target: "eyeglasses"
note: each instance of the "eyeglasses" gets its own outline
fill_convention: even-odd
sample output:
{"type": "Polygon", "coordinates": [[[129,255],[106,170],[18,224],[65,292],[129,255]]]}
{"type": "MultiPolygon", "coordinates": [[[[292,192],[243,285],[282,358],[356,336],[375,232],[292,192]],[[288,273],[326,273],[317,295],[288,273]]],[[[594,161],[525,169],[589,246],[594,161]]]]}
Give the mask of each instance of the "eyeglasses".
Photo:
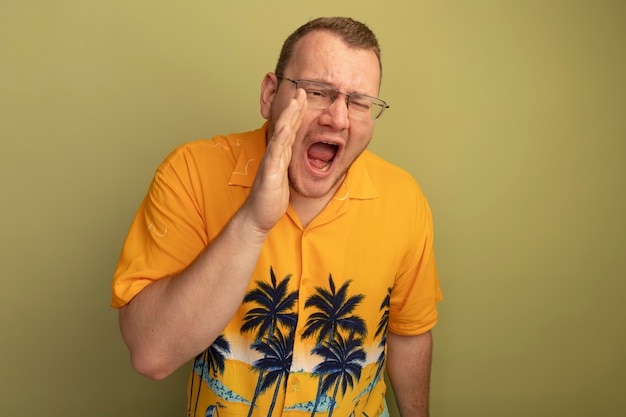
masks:
{"type": "Polygon", "coordinates": [[[380,118],[385,109],[389,108],[386,102],[378,98],[356,93],[345,93],[341,92],[334,86],[321,82],[306,80],[293,80],[277,74],[277,77],[295,84],[296,88],[301,88],[306,90],[308,106],[320,109],[327,109],[337,98],[340,94],[346,96],[346,105],[348,109],[348,115],[354,119],[375,121],[380,118]]]}

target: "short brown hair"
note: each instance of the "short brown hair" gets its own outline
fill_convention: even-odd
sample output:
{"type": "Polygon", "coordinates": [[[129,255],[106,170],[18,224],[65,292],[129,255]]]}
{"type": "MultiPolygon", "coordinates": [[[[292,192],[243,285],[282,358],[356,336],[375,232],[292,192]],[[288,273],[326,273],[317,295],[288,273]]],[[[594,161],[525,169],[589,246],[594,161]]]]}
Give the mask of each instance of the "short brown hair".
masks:
{"type": "Polygon", "coordinates": [[[310,33],[316,31],[327,31],[338,36],[348,45],[355,48],[366,49],[372,50],[376,54],[379,64],[381,76],[382,78],[382,67],[380,46],[374,33],[369,27],[362,23],[347,17],[322,17],[310,21],[300,27],[286,39],[281,50],[275,71],[276,74],[282,75],[288,63],[292,56],[295,45],[301,38],[310,33]]]}

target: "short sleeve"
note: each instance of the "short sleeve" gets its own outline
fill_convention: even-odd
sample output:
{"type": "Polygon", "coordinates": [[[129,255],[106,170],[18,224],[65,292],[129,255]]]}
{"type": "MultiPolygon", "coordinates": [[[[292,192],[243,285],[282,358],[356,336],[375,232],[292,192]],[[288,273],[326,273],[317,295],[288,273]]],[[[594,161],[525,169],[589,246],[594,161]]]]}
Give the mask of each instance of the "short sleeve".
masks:
{"type": "Polygon", "coordinates": [[[194,181],[193,159],[187,157],[184,147],[171,154],[157,171],[146,195],[133,221],[126,239],[114,276],[112,306],[118,308],[126,304],[145,287],[156,280],[173,275],[187,267],[208,244],[208,239],[194,181]]]}
{"type": "Polygon", "coordinates": [[[433,244],[433,228],[432,215],[426,199],[419,190],[413,203],[415,214],[412,221],[407,225],[412,244],[403,261],[393,288],[390,303],[389,331],[404,336],[416,335],[426,332],[435,326],[438,318],[437,303],[443,299],[437,272],[433,244]]]}

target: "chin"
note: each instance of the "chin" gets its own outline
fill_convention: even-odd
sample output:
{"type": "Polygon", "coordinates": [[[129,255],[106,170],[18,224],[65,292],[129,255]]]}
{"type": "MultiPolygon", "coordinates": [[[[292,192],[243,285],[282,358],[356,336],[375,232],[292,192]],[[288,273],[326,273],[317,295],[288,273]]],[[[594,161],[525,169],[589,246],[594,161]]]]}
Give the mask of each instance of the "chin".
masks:
{"type": "Polygon", "coordinates": [[[290,186],[292,191],[303,197],[313,199],[322,199],[325,197],[332,197],[336,191],[337,186],[340,184],[344,176],[343,175],[338,178],[331,178],[331,177],[316,181],[310,181],[313,183],[306,184],[298,183],[300,182],[290,180],[290,186]]]}

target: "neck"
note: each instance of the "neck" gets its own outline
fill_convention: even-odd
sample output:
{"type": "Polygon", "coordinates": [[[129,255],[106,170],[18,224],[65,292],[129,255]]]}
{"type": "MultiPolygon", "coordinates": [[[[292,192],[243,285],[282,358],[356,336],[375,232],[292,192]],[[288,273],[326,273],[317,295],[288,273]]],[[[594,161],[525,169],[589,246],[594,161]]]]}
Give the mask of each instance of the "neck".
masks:
{"type": "Polygon", "coordinates": [[[332,198],[332,194],[319,198],[310,198],[302,196],[291,190],[290,203],[297,215],[302,227],[306,228],[311,221],[326,207],[332,198]]]}
{"type": "Polygon", "coordinates": [[[298,192],[292,187],[290,185],[290,197],[289,202],[297,215],[303,228],[306,228],[311,221],[327,206],[343,183],[346,177],[345,173],[341,178],[337,180],[330,190],[320,197],[308,197],[298,192]]]}

